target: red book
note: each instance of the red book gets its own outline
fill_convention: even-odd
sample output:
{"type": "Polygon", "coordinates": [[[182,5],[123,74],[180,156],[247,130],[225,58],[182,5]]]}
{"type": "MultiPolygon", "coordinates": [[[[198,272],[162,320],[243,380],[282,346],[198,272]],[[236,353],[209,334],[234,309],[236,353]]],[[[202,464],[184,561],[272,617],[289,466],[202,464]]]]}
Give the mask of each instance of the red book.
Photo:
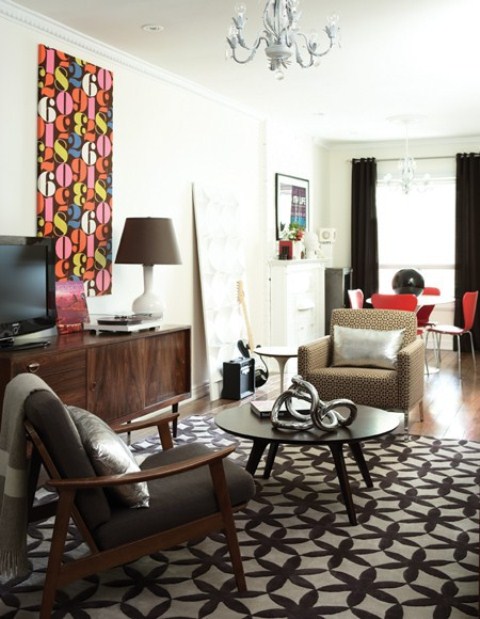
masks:
{"type": "Polygon", "coordinates": [[[57,327],[59,334],[69,333],[83,330],[83,323],[89,321],[89,316],[83,282],[81,281],[56,282],[56,293],[57,327]]]}

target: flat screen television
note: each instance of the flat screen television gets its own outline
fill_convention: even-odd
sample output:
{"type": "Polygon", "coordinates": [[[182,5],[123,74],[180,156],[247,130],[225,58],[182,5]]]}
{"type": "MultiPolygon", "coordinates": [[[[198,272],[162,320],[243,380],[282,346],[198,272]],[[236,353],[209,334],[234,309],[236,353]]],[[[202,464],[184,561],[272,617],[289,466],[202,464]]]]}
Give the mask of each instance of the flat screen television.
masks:
{"type": "Polygon", "coordinates": [[[55,288],[55,262],[54,239],[37,237],[0,236],[0,348],[22,348],[47,345],[49,341],[36,338],[23,338],[24,335],[37,334],[55,327],[56,321],[55,288]]]}

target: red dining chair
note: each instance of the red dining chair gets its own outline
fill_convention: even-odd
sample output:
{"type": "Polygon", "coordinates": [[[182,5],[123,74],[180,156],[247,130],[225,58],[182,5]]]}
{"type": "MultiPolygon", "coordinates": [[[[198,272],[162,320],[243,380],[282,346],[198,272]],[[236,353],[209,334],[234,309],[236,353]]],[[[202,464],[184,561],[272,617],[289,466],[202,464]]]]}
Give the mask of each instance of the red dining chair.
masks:
{"type": "MultiPolygon", "coordinates": [[[[418,327],[422,329],[428,326],[433,326],[436,324],[430,321],[430,316],[435,306],[433,305],[422,305],[417,312],[417,321],[418,327]]],[[[432,296],[440,296],[441,292],[439,288],[435,287],[425,287],[422,294],[432,296]]]]}
{"type": "MultiPolygon", "coordinates": [[[[416,295],[407,293],[395,294],[388,294],[374,293],[370,299],[374,309],[386,309],[410,311],[415,312],[418,305],[418,300],[416,295]]],[[[425,370],[427,375],[430,375],[426,347],[425,345],[425,370]]],[[[418,321],[417,323],[417,335],[423,336],[424,329],[418,327],[418,321]]]]}
{"type": "Polygon", "coordinates": [[[363,290],[359,289],[352,289],[347,291],[349,299],[351,309],[362,309],[364,305],[364,295],[363,290]]]}
{"type": "MultiPolygon", "coordinates": [[[[435,322],[430,321],[430,316],[434,309],[435,305],[421,305],[417,312],[417,335],[423,338],[427,327],[435,326],[435,322]]],[[[435,287],[424,287],[422,294],[432,296],[440,296],[441,292],[439,288],[435,287]]],[[[425,363],[427,375],[430,375],[427,353],[427,348],[425,345],[425,363]]],[[[435,358],[436,356],[436,350],[435,352],[435,358]]],[[[426,341],[428,340],[428,335],[426,341]]]]}
{"type": "MultiPolygon", "coordinates": [[[[373,293],[371,299],[371,303],[374,309],[388,309],[393,310],[416,311],[418,303],[416,295],[408,293],[394,294],[373,293]]],[[[423,329],[419,329],[417,324],[417,335],[423,336],[423,329]]],[[[428,362],[425,354],[426,373],[429,374],[428,362]]]]}
{"type": "Polygon", "coordinates": [[[417,297],[413,294],[391,294],[373,293],[371,299],[371,303],[374,309],[388,309],[392,310],[415,311],[417,306],[417,297]]]}
{"type": "Polygon", "coordinates": [[[458,326],[444,324],[427,327],[426,332],[426,344],[428,340],[429,333],[434,334],[435,340],[435,346],[437,362],[441,363],[441,339],[442,335],[449,335],[456,338],[457,352],[458,372],[461,377],[461,349],[460,342],[461,336],[468,334],[470,339],[472,358],[474,370],[476,373],[476,363],[473,338],[471,330],[473,328],[478,298],[478,291],[470,291],[464,293],[462,300],[463,320],[464,323],[463,328],[458,326]]]}

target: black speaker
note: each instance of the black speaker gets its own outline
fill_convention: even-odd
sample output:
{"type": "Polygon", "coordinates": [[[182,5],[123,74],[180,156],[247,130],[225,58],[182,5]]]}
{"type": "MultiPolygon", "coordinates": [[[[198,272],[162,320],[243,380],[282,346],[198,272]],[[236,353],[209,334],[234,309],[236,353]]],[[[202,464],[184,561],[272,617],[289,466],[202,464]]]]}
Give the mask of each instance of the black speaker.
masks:
{"type": "Polygon", "coordinates": [[[223,363],[223,385],[222,398],[229,399],[237,400],[253,394],[255,391],[255,360],[252,358],[239,358],[223,363]]]}
{"type": "Polygon", "coordinates": [[[340,268],[325,268],[325,333],[329,335],[330,329],[331,313],[333,309],[340,308],[349,308],[348,290],[352,288],[352,269],[349,267],[342,267],[340,268]]]}

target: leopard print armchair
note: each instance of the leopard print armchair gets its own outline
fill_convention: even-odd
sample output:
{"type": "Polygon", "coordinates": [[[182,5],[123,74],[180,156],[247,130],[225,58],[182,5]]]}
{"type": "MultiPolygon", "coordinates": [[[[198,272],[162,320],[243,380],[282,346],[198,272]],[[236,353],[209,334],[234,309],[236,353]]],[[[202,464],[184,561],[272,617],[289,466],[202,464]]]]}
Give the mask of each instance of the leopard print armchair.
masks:
{"type": "Polygon", "coordinates": [[[418,406],[421,421],[423,421],[422,403],[424,388],[424,344],[421,338],[417,337],[417,323],[415,313],[395,310],[354,309],[336,309],[332,311],[330,334],[305,345],[300,346],[298,350],[298,372],[302,378],[315,386],[321,399],[327,401],[337,398],[348,398],[356,403],[404,413],[404,428],[408,431],[408,417],[411,410],[418,406]],[[395,367],[388,369],[366,366],[332,366],[334,346],[334,325],[356,329],[372,329],[376,331],[392,331],[403,329],[403,339],[398,352],[395,367]]]}

